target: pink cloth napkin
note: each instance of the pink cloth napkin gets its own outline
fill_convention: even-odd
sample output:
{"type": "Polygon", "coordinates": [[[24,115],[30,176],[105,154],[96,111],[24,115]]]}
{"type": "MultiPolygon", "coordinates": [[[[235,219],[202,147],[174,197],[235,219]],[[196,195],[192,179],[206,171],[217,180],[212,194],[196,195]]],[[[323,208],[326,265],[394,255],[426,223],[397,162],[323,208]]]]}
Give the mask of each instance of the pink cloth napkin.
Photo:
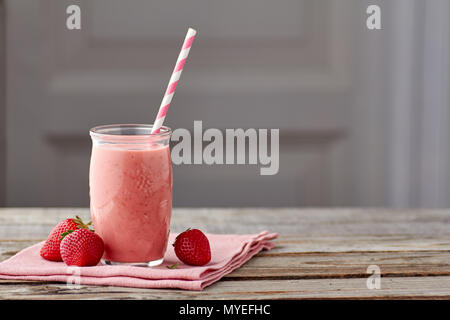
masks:
{"type": "Polygon", "coordinates": [[[207,234],[211,248],[211,260],[206,266],[190,266],[183,263],[177,258],[171,245],[177,234],[170,234],[168,248],[162,265],[155,267],[125,266],[116,265],[110,266],[100,264],[96,266],[75,268],[66,266],[63,262],[53,262],[45,260],[40,256],[39,252],[43,242],[36,244],[25,249],[0,264],[0,279],[33,280],[67,282],[79,284],[102,285],[144,288],[177,288],[189,290],[202,290],[242,265],[252,257],[263,249],[270,250],[275,245],[268,240],[276,239],[277,234],[265,231],[258,234],[244,235],[229,235],[207,234]],[[166,267],[178,263],[178,268],[170,270],[166,267]],[[81,276],[75,279],[74,275],[81,276]]]}

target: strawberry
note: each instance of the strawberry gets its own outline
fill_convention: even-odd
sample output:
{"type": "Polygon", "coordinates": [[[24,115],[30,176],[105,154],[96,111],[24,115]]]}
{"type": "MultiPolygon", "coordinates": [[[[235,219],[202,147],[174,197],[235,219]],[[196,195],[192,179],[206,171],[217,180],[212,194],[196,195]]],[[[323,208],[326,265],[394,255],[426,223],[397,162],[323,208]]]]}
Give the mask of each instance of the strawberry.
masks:
{"type": "Polygon", "coordinates": [[[186,264],[200,266],[207,264],[211,260],[211,256],[210,245],[207,237],[200,230],[196,229],[188,229],[182,233],[177,236],[173,245],[176,254],[179,259],[186,264]]]}
{"type": "Polygon", "coordinates": [[[50,233],[47,239],[41,249],[40,254],[44,259],[52,261],[62,261],[60,253],[61,234],[69,230],[74,230],[80,228],[88,228],[91,223],[84,224],[81,218],[77,216],[75,219],[67,219],[60,222],[50,233]]]}
{"type": "Polygon", "coordinates": [[[90,230],[82,228],[74,231],[70,230],[62,235],[63,238],[60,247],[61,257],[66,264],[70,266],[74,265],[77,266],[94,266],[98,264],[104,252],[104,243],[100,236],[90,230]]]}

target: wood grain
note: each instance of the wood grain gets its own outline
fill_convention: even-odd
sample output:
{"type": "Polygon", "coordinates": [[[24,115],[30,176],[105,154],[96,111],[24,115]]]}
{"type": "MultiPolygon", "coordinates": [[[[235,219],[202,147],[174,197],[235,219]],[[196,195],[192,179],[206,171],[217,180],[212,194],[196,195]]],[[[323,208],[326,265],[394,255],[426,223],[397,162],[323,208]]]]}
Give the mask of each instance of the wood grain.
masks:
{"type": "MultiPolygon", "coordinates": [[[[0,281],[0,298],[47,299],[225,299],[288,299],[399,298],[450,298],[450,215],[450,210],[402,210],[398,211],[375,209],[174,209],[171,227],[173,231],[181,231],[190,226],[196,226],[209,232],[232,233],[255,233],[265,229],[280,233],[273,250],[261,253],[217,283],[200,292],[188,292],[180,290],[156,290],[110,287],[84,286],[80,289],[69,288],[65,284],[23,281],[0,281]],[[379,265],[381,272],[381,290],[369,290],[366,285],[368,265],[379,265]]],[[[53,209],[33,208],[0,209],[0,261],[8,258],[27,246],[45,238],[57,221],[78,214],[88,218],[88,210],[77,208],[53,209]]]]}

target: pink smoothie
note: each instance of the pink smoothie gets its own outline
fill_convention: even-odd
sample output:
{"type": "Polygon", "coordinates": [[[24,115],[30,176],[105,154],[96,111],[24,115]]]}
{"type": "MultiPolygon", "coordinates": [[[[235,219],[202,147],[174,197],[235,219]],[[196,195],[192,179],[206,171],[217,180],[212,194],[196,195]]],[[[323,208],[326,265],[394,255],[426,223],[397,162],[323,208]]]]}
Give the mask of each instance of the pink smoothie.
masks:
{"type": "Polygon", "coordinates": [[[95,145],[92,150],[90,170],[90,186],[91,214],[95,229],[104,241],[105,249],[103,259],[115,262],[148,262],[163,258],[167,245],[172,205],[172,170],[169,147],[163,146],[146,147],[141,149],[132,150],[115,145],[95,145]]]}

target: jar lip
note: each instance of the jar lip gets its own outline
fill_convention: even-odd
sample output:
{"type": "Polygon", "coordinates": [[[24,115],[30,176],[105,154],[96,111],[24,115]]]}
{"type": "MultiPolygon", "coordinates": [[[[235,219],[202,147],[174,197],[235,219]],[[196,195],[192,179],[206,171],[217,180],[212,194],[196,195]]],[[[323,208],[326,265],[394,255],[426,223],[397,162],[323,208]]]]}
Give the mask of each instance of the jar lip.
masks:
{"type": "Polygon", "coordinates": [[[151,131],[153,127],[153,124],[110,124],[108,125],[102,125],[96,126],[90,129],[90,133],[91,137],[100,138],[123,138],[142,139],[161,138],[165,137],[170,136],[172,132],[170,128],[165,126],[162,126],[159,133],[151,134],[151,131]]]}

